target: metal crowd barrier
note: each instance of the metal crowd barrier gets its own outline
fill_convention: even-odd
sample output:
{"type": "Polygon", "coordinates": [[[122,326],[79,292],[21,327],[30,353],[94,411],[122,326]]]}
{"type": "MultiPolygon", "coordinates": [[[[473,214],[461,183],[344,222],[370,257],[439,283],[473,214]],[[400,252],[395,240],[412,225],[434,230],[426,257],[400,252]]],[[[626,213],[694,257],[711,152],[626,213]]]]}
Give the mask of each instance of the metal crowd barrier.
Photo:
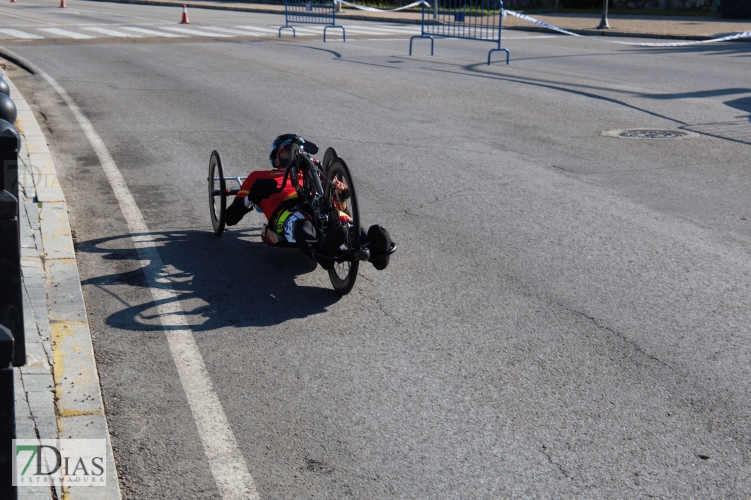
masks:
{"type": "Polygon", "coordinates": [[[323,41],[326,42],[326,30],[329,28],[337,28],[342,29],[343,41],[346,41],[346,33],[344,27],[340,25],[336,25],[336,1],[317,1],[319,2],[300,0],[285,0],[285,26],[279,28],[279,39],[283,29],[292,29],[294,38],[296,35],[295,29],[290,23],[301,24],[321,24],[325,25],[324,30],[323,41]]]}
{"type": "Polygon", "coordinates": [[[422,5],[421,35],[410,37],[409,55],[412,55],[412,43],[415,38],[429,38],[431,42],[431,55],[433,55],[434,45],[434,37],[453,38],[484,41],[488,41],[497,44],[497,48],[491,49],[488,54],[488,65],[490,64],[491,54],[497,51],[502,51],[506,53],[506,64],[509,64],[509,51],[501,46],[501,40],[503,4],[502,0],[434,0],[433,7],[422,5]],[[426,12],[426,8],[432,10],[427,13],[433,20],[426,21],[426,12]]]}

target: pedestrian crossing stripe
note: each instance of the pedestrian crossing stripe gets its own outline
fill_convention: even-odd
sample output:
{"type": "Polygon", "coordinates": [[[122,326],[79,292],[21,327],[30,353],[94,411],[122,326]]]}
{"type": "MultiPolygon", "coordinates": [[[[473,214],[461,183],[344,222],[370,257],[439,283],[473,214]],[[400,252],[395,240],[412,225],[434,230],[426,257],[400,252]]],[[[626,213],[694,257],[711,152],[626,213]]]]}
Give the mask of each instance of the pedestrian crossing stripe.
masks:
{"type": "Polygon", "coordinates": [[[37,35],[14,29],[0,29],[0,33],[4,33],[13,37],[24,39],[41,39],[45,37],[37,35]]]}
{"type": "Polygon", "coordinates": [[[174,31],[179,33],[183,33],[191,35],[207,37],[230,37],[233,35],[225,34],[213,33],[186,28],[174,27],[160,27],[160,29],[174,31]]]}
{"type": "Polygon", "coordinates": [[[56,28],[39,28],[39,30],[65,37],[76,39],[91,39],[96,38],[95,36],[69,31],[64,29],[56,28]]]}
{"type": "Polygon", "coordinates": [[[239,26],[237,27],[245,30],[254,31],[266,34],[266,33],[270,34],[274,34],[277,35],[278,33],[278,28],[276,29],[268,28],[253,26],[239,26]]]}
{"type": "Polygon", "coordinates": [[[184,35],[180,35],[172,33],[167,33],[149,29],[137,27],[119,27],[122,29],[133,31],[138,33],[142,33],[148,35],[166,37],[184,37],[184,35]]]}
{"type": "Polygon", "coordinates": [[[221,27],[211,26],[201,26],[201,29],[206,30],[210,30],[217,31],[225,33],[229,33],[246,36],[261,36],[255,33],[251,33],[237,29],[233,29],[221,27]]]}
{"type": "Polygon", "coordinates": [[[139,38],[142,36],[137,34],[125,33],[105,28],[97,27],[84,27],[83,30],[91,31],[110,36],[117,37],[126,37],[139,38]]]}
{"type": "MultiPolygon", "coordinates": [[[[228,28],[215,26],[185,27],[177,27],[159,26],[157,30],[135,26],[107,25],[106,27],[90,26],[74,28],[107,37],[120,38],[140,38],[146,36],[178,38],[190,36],[210,37],[214,38],[240,36],[278,36],[279,27],[239,26],[228,28]]],[[[354,34],[375,35],[402,35],[419,33],[418,27],[382,27],[354,25],[343,27],[348,31],[354,34]]],[[[62,28],[50,27],[41,27],[32,29],[61,37],[84,40],[98,38],[98,36],[62,28]]],[[[14,38],[30,40],[42,39],[47,38],[43,35],[10,28],[0,28],[0,38],[14,38]]],[[[296,34],[300,36],[322,36],[324,27],[306,27],[295,27],[296,34]]]]}

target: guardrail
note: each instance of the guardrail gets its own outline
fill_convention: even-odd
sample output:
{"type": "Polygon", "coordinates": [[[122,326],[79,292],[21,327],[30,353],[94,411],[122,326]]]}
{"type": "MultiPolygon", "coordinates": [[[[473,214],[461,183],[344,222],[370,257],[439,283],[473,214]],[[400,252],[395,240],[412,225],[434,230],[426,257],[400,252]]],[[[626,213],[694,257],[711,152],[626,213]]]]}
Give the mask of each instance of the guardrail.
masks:
{"type": "Polygon", "coordinates": [[[487,64],[490,64],[492,52],[501,51],[506,53],[506,64],[509,64],[509,51],[501,46],[501,39],[503,8],[503,2],[499,0],[435,0],[432,8],[423,3],[422,8],[421,35],[410,37],[409,55],[412,56],[412,43],[415,38],[427,38],[431,40],[431,55],[434,55],[434,37],[467,39],[468,40],[489,41],[497,44],[497,48],[491,49],[488,54],[487,64]],[[432,20],[426,22],[426,7],[433,11],[428,13],[432,20]]]}
{"type": "Polygon", "coordinates": [[[279,37],[281,39],[282,29],[292,29],[294,38],[297,34],[291,23],[300,24],[321,24],[326,25],[324,28],[323,41],[326,42],[326,30],[330,28],[337,28],[342,29],[343,41],[346,41],[346,33],[344,27],[336,24],[336,1],[323,1],[285,0],[285,26],[279,27],[279,37]]]}

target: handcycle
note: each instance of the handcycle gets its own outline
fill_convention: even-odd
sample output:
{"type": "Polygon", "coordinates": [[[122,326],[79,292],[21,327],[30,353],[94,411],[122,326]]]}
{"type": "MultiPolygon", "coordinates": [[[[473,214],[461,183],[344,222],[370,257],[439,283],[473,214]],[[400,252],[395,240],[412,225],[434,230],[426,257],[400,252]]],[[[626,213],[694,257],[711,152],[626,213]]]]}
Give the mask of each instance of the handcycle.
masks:
{"type": "MultiPolygon", "coordinates": [[[[345,214],[349,220],[344,223],[348,229],[345,241],[334,256],[325,256],[312,248],[312,252],[317,260],[330,259],[335,264],[328,272],[334,290],[342,295],[349,293],[355,284],[360,261],[372,261],[385,258],[396,251],[397,246],[394,242],[385,254],[373,257],[367,244],[361,244],[361,227],[356,193],[349,168],[333,147],[327,149],[321,163],[310,155],[318,153],[318,146],[301,138],[296,138],[291,146],[290,161],[285,170],[281,190],[290,182],[296,187],[297,194],[310,208],[314,225],[321,235],[341,224],[341,213],[345,214]]],[[[215,150],[211,153],[208,174],[208,189],[210,214],[214,233],[219,237],[225,229],[226,201],[228,195],[236,195],[246,177],[232,176],[225,177],[219,152],[215,150]],[[227,180],[234,182],[237,186],[227,187],[227,180]]],[[[295,246],[263,223],[261,234],[262,240],[268,245],[277,247],[295,246]]]]}

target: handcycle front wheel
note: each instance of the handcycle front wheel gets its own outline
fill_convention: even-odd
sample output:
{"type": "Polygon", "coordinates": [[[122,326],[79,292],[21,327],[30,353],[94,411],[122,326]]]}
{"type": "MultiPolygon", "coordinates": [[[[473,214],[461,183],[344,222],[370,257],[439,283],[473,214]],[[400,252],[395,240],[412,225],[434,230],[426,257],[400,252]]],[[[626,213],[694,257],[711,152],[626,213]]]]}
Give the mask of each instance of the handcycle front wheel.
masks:
{"type": "Polygon", "coordinates": [[[211,154],[208,172],[208,187],[210,215],[214,233],[219,237],[223,232],[225,227],[226,201],[227,196],[226,183],[223,173],[222,163],[218,151],[214,150],[211,154]]]}
{"type": "MultiPolygon", "coordinates": [[[[360,224],[358,206],[352,178],[346,163],[342,159],[337,157],[330,162],[327,177],[330,182],[326,182],[325,195],[325,200],[337,209],[351,217],[352,221],[348,228],[348,234],[345,243],[347,248],[359,250],[360,246],[360,224]],[[333,180],[339,181],[335,184],[341,183],[345,189],[336,189],[333,180]]],[[[354,286],[359,266],[359,260],[335,263],[333,268],[328,271],[331,282],[336,292],[342,295],[349,293],[354,286]]]]}
{"type": "Polygon", "coordinates": [[[322,163],[322,168],[324,176],[328,177],[328,171],[331,163],[334,159],[338,157],[337,151],[333,147],[329,147],[325,152],[322,163]]]}

